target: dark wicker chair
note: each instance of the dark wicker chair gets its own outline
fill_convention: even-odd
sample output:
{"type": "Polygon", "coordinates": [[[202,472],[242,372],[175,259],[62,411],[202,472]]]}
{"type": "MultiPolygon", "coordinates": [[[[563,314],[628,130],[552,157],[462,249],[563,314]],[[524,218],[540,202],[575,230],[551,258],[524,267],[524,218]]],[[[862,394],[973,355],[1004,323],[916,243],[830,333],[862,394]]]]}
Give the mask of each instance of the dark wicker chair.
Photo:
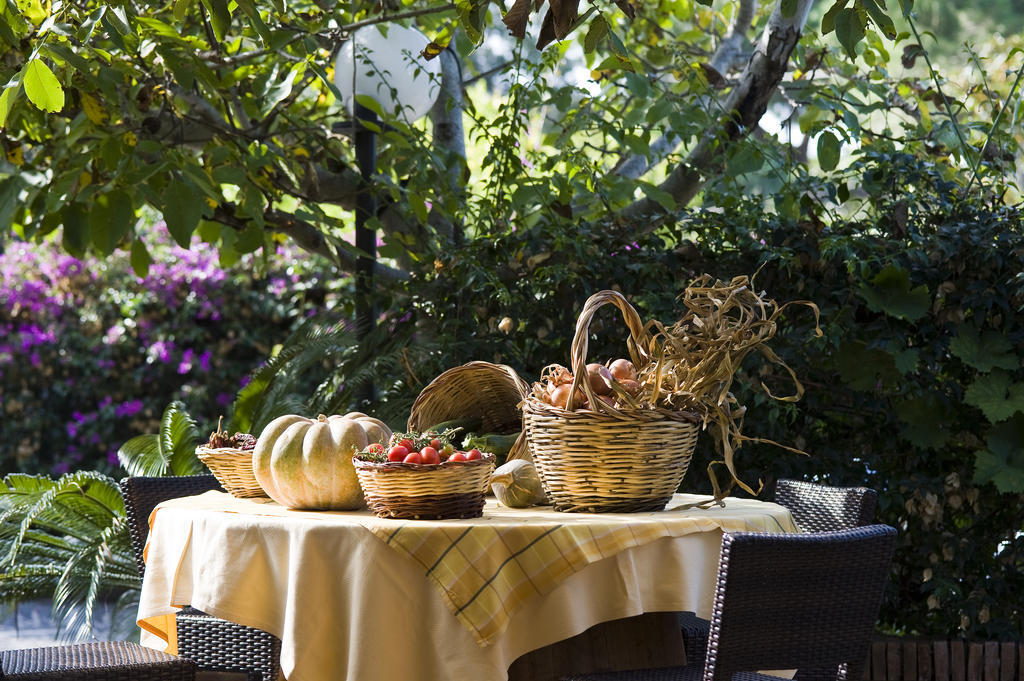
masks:
{"type": "Polygon", "coordinates": [[[193,681],[196,673],[195,662],[122,640],[0,651],[0,678],[27,681],[193,681]]]}
{"type": "MultiPolygon", "coordinates": [[[[249,681],[278,681],[281,640],[266,632],[220,619],[191,608],[185,608],[176,615],[177,642],[179,655],[195,662],[201,671],[244,672],[249,681]]],[[[143,553],[149,529],[149,518],[154,508],[161,502],[173,498],[196,495],[211,490],[223,490],[213,475],[200,476],[156,477],[127,477],[120,482],[121,491],[124,498],[132,545],[140,575],[144,574],[145,568],[143,553]]]]}
{"type": "Polygon", "coordinates": [[[874,490],[866,487],[832,487],[794,480],[782,479],[777,482],[775,494],[775,502],[789,509],[801,530],[805,532],[823,532],[865,526],[872,523],[874,519],[878,495],[874,490]]]}
{"type": "Polygon", "coordinates": [[[661,669],[565,676],[564,681],[778,681],[777,677],[759,674],[756,670],[796,668],[820,673],[815,678],[860,680],[889,571],[897,532],[886,525],[873,525],[835,532],[794,534],[726,533],[723,538],[710,637],[704,666],[691,665],[661,669]]]}
{"type": "MultiPolygon", "coordinates": [[[[869,525],[873,522],[877,503],[877,493],[872,489],[865,487],[835,487],[788,479],[779,479],[776,484],[775,502],[790,510],[797,525],[803,532],[819,532],[834,531],[869,525]]],[[[680,613],[680,622],[687,659],[690,664],[702,665],[709,635],[710,623],[692,613],[680,613]]]]}

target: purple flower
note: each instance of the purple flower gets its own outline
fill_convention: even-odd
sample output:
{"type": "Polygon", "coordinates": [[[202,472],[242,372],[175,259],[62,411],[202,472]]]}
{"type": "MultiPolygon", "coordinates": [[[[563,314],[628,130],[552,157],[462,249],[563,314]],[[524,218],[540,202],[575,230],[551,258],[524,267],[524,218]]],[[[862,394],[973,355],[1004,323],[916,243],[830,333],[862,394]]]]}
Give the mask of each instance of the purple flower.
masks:
{"type": "Polygon", "coordinates": [[[69,472],[70,468],[70,464],[67,462],[58,462],[52,467],[52,471],[55,476],[63,475],[69,472]]]}
{"type": "Polygon", "coordinates": [[[149,361],[158,360],[163,363],[167,363],[170,359],[170,355],[175,346],[173,342],[158,340],[149,346],[147,353],[149,361]]]}
{"type": "Polygon", "coordinates": [[[211,353],[208,349],[201,354],[199,359],[200,369],[203,372],[209,372],[211,367],[210,368],[211,353]]]}
{"type": "Polygon", "coordinates": [[[226,407],[231,403],[232,399],[232,394],[224,392],[219,392],[216,396],[215,400],[217,405],[222,407],[226,407]]]}
{"type": "Polygon", "coordinates": [[[185,350],[177,368],[177,374],[187,374],[192,368],[192,362],[194,354],[191,348],[185,350]]]}
{"type": "Polygon", "coordinates": [[[140,412],[143,407],[142,401],[138,399],[134,399],[123,403],[115,407],[115,416],[122,417],[132,416],[140,412]]]}
{"type": "Polygon", "coordinates": [[[107,452],[107,459],[108,463],[112,466],[119,466],[120,462],[118,456],[118,450],[112,449],[107,452]]]}

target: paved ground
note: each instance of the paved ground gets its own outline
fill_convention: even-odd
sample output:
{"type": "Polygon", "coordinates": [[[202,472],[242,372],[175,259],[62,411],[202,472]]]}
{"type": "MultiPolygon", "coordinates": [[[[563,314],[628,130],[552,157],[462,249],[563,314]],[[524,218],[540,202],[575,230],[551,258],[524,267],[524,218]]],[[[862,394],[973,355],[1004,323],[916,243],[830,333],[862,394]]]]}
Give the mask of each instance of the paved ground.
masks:
{"type": "MultiPolygon", "coordinates": [[[[57,637],[57,628],[50,615],[51,601],[30,601],[19,604],[16,611],[0,622],[0,649],[13,649],[54,645],[57,637]]],[[[99,619],[102,625],[96,628],[98,633],[106,630],[109,613],[105,611],[99,619]]]]}

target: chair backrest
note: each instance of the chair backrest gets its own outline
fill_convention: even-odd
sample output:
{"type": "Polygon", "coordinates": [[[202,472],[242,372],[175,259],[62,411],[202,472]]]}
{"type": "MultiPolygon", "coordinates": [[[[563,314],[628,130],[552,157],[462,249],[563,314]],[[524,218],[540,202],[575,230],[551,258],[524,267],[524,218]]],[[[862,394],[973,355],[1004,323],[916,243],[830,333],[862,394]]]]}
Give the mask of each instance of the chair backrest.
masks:
{"type": "Polygon", "coordinates": [[[793,480],[783,479],[777,481],[774,501],[790,510],[797,525],[805,532],[820,532],[841,530],[868,525],[873,522],[877,503],[877,493],[868,487],[834,487],[793,480]]]}
{"type": "Polygon", "coordinates": [[[703,681],[729,681],[735,673],[769,669],[832,670],[832,675],[845,664],[846,678],[860,680],[890,567],[897,531],[883,524],[835,532],[790,534],[726,533],[723,537],[713,613],[703,681]]]}
{"type": "Polygon", "coordinates": [[[222,487],[213,475],[193,476],[145,477],[141,476],[127,477],[121,480],[119,484],[126,510],[126,518],[128,522],[130,538],[140,577],[144,574],[145,566],[143,554],[149,530],[149,517],[157,505],[163,501],[173,498],[196,495],[212,490],[223,491],[222,487]]]}

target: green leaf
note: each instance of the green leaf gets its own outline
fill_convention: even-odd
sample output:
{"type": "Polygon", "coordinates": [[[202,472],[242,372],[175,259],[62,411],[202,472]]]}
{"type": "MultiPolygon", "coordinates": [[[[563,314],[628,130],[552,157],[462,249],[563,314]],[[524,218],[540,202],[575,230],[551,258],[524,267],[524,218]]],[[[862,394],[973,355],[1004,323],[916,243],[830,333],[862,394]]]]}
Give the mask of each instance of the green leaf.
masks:
{"type": "Polygon", "coordinates": [[[965,324],[959,327],[957,336],[950,341],[949,348],[951,353],[960,359],[966,364],[982,372],[988,372],[996,368],[1012,370],[1020,366],[1021,362],[1020,358],[1013,353],[1013,345],[1006,336],[993,330],[985,330],[982,335],[973,325],[965,324]]]}
{"type": "Polygon", "coordinates": [[[884,350],[876,348],[868,348],[865,343],[859,341],[849,342],[845,341],[839,346],[835,360],[837,370],[842,381],[855,390],[870,391],[899,384],[901,377],[893,356],[884,350]]]}
{"type": "Polygon", "coordinates": [[[8,117],[17,99],[20,89],[20,83],[17,83],[4,89],[0,97],[0,129],[4,129],[8,117]]]}
{"type": "Polygon", "coordinates": [[[20,198],[21,192],[25,185],[21,177],[15,175],[4,180],[0,181],[0,225],[9,225],[13,223],[15,214],[21,203],[20,198]]]}
{"type": "Polygon", "coordinates": [[[1024,415],[1019,415],[990,429],[987,439],[988,450],[975,451],[975,466],[974,481],[978,483],[992,482],[1001,493],[1024,494],[1024,415]]]}
{"type": "Polygon", "coordinates": [[[893,21],[886,13],[884,9],[885,4],[884,0],[881,0],[881,7],[876,0],[859,0],[874,23],[888,39],[893,40],[896,36],[896,30],[893,21]]]}
{"type": "Polygon", "coordinates": [[[780,12],[783,17],[790,17],[794,16],[798,5],[797,0],[781,0],[779,6],[780,12]]]}
{"type": "Polygon", "coordinates": [[[84,206],[79,203],[68,203],[61,211],[61,221],[63,226],[62,239],[63,248],[70,254],[79,259],[83,257],[89,243],[89,225],[88,214],[84,206]]]}
{"type": "Polygon", "coordinates": [[[250,24],[259,36],[264,45],[271,43],[271,35],[270,30],[261,17],[258,9],[251,0],[236,0],[237,4],[246,15],[250,22],[250,24]]]}
{"type": "Polygon", "coordinates": [[[990,422],[995,423],[1006,420],[1018,412],[1024,413],[1024,383],[1013,383],[1010,374],[998,369],[990,374],[978,375],[964,393],[964,401],[969,404],[980,408],[990,422]]]}
{"type": "Polygon", "coordinates": [[[726,165],[727,171],[730,176],[737,176],[746,174],[757,171],[762,167],[764,160],[762,155],[754,145],[749,144],[738,144],[734,152],[728,157],[726,165]]]}
{"type": "Polygon", "coordinates": [[[862,16],[856,9],[850,8],[840,9],[835,18],[835,29],[837,37],[851,59],[856,59],[856,45],[864,36],[864,24],[862,16]]]}
{"type": "Polygon", "coordinates": [[[589,28],[584,40],[584,49],[585,53],[593,53],[600,42],[609,32],[609,25],[604,15],[599,13],[595,18],[591,20],[589,28]]]}
{"type": "Polygon", "coordinates": [[[203,206],[203,200],[199,195],[198,189],[191,183],[175,177],[168,184],[163,194],[161,210],[168,230],[178,245],[187,249],[191,242],[192,235],[198,224],[202,214],[203,206]]]}
{"type": "Polygon", "coordinates": [[[153,260],[142,240],[137,238],[132,241],[130,256],[130,263],[136,275],[141,278],[145,278],[148,274],[149,268],[152,264],[153,260]]]}
{"type": "Polygon", "coordinates": [[[836,2],[827,10],[823,16],[821,24],[821,31],[822,35],[826,35],[835,30],[835,20],[838,13],[845,8],[850,0],[836,0],[836,2]]]}
{"type": "Polygon", "coordinates": [[[873,278],[870,286],[866,283],[861,282],[858,292],[871,310],[913,322],[925,316],[929,310],[931,299],[926,285],[921,285],[913,289],[910,288],[909,272],[894,265],[889,265],[883,269],[873,278]]]}
{"type": "Polygon", "coordinates": [[[904,438],[914,445],[923,449],[936,449],[942,447],[948,440],[949,434],[946,428],[946,415],[947,411],[939,401],[933,395],[927,395],[923,397],[916,397],[895,402],[893,406],[895,412],[901,423],[901,431],[904,438]]]}
{"type": "Polygon", "coordinates": [[[646,197],[654,201],[663,207],[667,212],[673,212],[678,208],[675,199],[671,194],[648,182],[640,181],[639,184],[641,190],[646,197]]]}
{"type": "Polygon", "coordinates": [[[118,460],[131,476],[191,475],[204,471],[204,466],[195,455],[195,448],[199,443],[199,433],[194,421],[180,402],[171,402],[165,409],[162,416],[159,433],[136,436],[124,443],[118,450],[118,460]]]}
{"type": "Polygon", "coordinates": [[[223,40],[231,22],[231,15],[228,0],[202,0],[202,3],[210,15],[210,19],[214,34],[218,41],[223,40]]]}
{"type": "Polygon", "coordinates": [[[26,94],[33,105],[44,111],[57,112],[63,109],[65,101],[64,91],[56,77],[50,69],[42,60],[34,58],[26,66],[22,78],[26,94]]]}
{"type": "Polygon", "coordinates": [[[95,197],[89,217],[89,224],[92,244],[99,254],[106,256],[113,252],[135,222],[135,214],[131,198],[127,193],[119,190],[114,191],[95,197]]]}
{"type": "Polygon", "coordinates": [[[839,162],[842,143],[835,134],[830,131],[824,131],[818,136],[817,145],[817,153],[819,165],[823,171],[831,171],[835,169],[839,162]]]}

